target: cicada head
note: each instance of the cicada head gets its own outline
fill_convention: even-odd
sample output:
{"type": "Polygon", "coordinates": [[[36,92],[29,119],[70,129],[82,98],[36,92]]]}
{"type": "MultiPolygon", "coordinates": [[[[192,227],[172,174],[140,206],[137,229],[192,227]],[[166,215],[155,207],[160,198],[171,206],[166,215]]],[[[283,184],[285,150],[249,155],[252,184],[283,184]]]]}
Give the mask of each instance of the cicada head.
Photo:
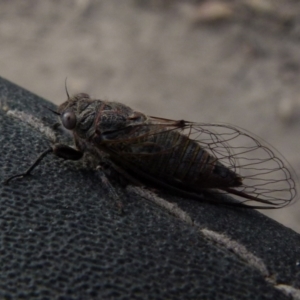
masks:
{"type": "Polygon", "coordinates": [[[100,100],[96,102],[90,98],[88,94],[81,93],[69,98],[69,99],[58,107],[58,113],[60,117],[62,124],[66,129],[71,130],[75,133],[82,138],[87,138],[93,134],[93,126],[95,119],[96,106],[102,105],[100,100]]]}
{"type": "Polygon", "coordinates": [[[87,94],[81,93],[72,97],[68,97],[68,100],[59,106],[58,111],[62,123],[65,128],[72,131],[76,137],[86,140],[97,140],[97,143],[108,141],[116,140],[124,138],[132,132],[134,126],[143,125],[147,118],[144,114],[135,111],[126,105],[116,102],[111,102],[92,99],[87,94]]]}

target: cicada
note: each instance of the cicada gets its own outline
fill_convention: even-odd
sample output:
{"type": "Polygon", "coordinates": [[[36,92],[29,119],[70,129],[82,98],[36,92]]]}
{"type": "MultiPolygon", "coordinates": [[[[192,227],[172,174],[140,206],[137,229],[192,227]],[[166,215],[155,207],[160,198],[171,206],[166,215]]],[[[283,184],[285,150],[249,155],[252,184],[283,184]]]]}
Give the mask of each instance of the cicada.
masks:
{"type": "Polygon", "coordinates": [[[125,172],[141,181],[146,181],[160,187],[198,198],[204,192],[233,194],[238,200],[237,205],[258,208],[277,208],[285,206],[296,197],[296,185],[292,169],[288,168],[288,163],[268,145],[246,131],[234,126],[221,124],[198,123],[181,120],[173,120],[155,117],[146,115],[120,103],[91,99],[88,94],[81,93],[72,97],[68,97],[67,101],[60,105],[55,113],[59,115],[62,125],[73,134],[76,149],[63,145],[56,145],[42,154],[35,163],[26,173],[14,176],[8,179],[28,174],[47,153],[51,152],[63,158],[76,160],[82,158],[83,153],[87,152],[100,157],[105,153],[114,164],[125,172]]]}

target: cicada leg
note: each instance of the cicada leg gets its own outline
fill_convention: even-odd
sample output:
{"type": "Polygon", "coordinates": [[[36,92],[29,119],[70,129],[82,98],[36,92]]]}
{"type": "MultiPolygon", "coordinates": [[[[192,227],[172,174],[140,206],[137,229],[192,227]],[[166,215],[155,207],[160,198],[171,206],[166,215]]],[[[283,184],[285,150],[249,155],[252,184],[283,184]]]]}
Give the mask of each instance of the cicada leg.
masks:
{"type": "Polygon", "coordinates": [[[102,183],[108,191],[113,200],[114,207],[116,207],[119,214],[122,215],[123,215],[124,211],[124,206],[122,201],[118,193],[115,188],[111,183],[108,177],[108,175],[106,175],[105,170],[102,165],[98,165],[96,169],[98,170],[97,174],[100,178],[102,183]]]}
{"type": "Polygon", "coordinates": [[[77,150],[66,145],[60,144],[55,144],[54,146],[48,149],[39,155],[38,157],[26,171],[22,173],[14,175],[5,180],[4,182],[7,186],[12,179],[25,177],[30,175],[34,168],[38,166],[44,157],[48,155],[49,153],[53,153],[55,155],[64,159],[71,160],[78,160],[82,158],[83,154],[83,152],[77,150]]]}

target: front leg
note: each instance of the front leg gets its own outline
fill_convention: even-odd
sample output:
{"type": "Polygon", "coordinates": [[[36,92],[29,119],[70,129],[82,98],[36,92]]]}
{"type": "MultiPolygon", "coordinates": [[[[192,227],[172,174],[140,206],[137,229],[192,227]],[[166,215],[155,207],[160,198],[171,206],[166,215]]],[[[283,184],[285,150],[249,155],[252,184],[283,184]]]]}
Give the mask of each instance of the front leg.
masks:
{"type": "Polygon", "coordinates": [[[12,179],[19,178],[30,175],[30,174],[35,167],[39,165],[43,158],[50,153],[52,153],[57,156],[67,160],[78,160],[82,158],[83,154],[83,152],[77,150],[69,146],[61,144],[55,144],[50,148],[45,151],[38,156],[38,157],[28,169],[23,173],[17,174],[10,177],[4,181],[4,184],[8,184],[12,179]]]}

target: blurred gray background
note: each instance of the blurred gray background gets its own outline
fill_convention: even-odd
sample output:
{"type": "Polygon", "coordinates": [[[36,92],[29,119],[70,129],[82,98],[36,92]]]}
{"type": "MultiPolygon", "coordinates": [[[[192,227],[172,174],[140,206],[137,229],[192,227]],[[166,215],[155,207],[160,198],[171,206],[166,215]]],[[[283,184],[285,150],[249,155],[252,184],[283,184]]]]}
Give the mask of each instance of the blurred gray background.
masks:
{"type": "MultiPolygon", "coordinates": [[[[122,102],[150,115],[201,122],[219,122],[230,123],[249,130],[275,147],[290,163],[300,178],[300,144],[298,139],[300,130],[300,50],[300,2],[290,0],[185,1],[165,0],[109,0],[105,1],[77,0],[54,1],[22,0],[8,1],[0,0],[0,75],[44,98],[58,104],[65,100],[64,81],[67,76],[69,93],[86,92],[97,98],[122,102]]],[[[294,205],[267,213],[283,224],[300,232],[299,201],[294,205]]]]}

